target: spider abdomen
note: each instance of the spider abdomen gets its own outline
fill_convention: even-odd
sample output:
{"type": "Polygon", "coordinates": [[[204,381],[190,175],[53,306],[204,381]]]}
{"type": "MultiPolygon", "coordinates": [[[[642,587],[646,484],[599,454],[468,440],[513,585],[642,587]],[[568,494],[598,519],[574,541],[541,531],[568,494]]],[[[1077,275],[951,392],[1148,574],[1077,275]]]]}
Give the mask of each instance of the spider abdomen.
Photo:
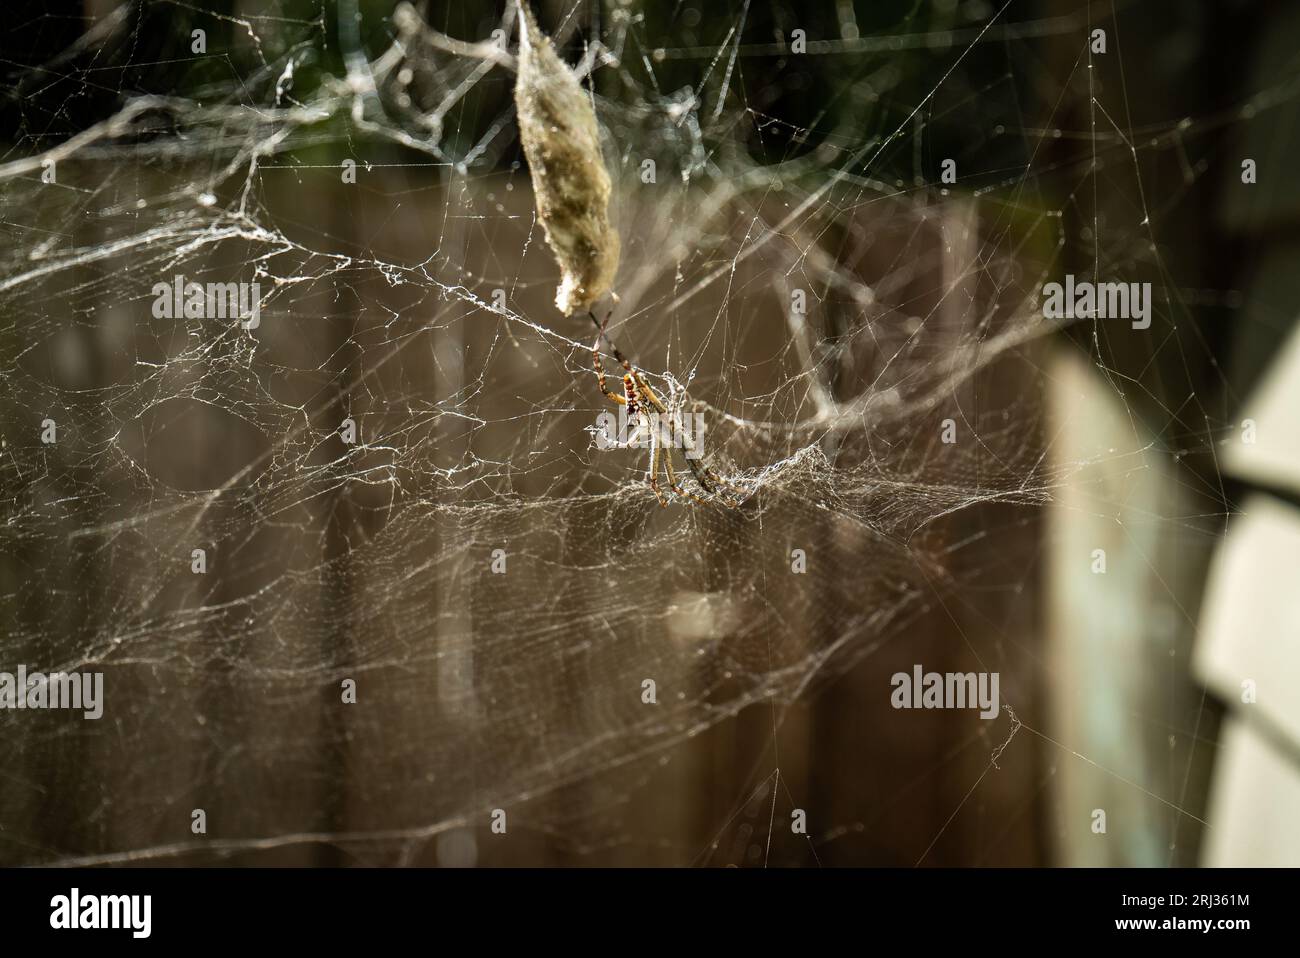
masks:
{"type": "Polygon", "coordinates": [[[637,416],[639,409],[638,393],[635,385],[632,379],[629,375],[623,375],[624,392],[627,405],[627,412],[629,420],[633,419],[637,416]]]}

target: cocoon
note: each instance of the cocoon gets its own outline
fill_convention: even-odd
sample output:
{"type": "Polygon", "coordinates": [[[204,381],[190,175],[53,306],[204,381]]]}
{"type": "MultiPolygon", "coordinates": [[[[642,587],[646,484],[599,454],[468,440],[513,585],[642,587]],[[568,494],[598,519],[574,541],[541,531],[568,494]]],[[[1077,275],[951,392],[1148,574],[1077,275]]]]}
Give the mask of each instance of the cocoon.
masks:
{"type": "Polygon", "coordinates": [[[597,122],[591,103],[573,71],[557,55],[549,39],[541,32],[527,5],[520,0],[520,38],[515,95],[521,142],[528,162],[538,217],[562,273],[555,304],[566,315],[587,310],[611,287],[619,260],[620,242],[607,214],[611,183],[602,157],[597,122]]]}

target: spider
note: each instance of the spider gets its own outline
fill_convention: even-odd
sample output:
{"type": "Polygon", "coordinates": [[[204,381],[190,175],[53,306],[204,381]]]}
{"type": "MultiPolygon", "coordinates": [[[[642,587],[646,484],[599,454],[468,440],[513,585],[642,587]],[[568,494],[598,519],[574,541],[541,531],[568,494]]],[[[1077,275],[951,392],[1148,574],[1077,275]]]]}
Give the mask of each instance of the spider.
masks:
{"type": "Polygon", "coordinates": [[[674,403],[672,413],[634,368],[604,331],[609,317],[603,322],[597,321],[594,314],[589,314],[599,329],[591,350],[600,390],[613,403],[627,407],[627,419],[636,425],[632,436],[617,445],[625,448],[633,446],[642,435],[649,435],[651,450],[649,484],[661,508],[669,504],[659,484],[661,460],[671,489],[675,495],[702,503],[717,501],[730,508],[738,506],[745,492],[722,479],[706,465],[689,454],[694,451],[694,442],[682,423],[679,404],[674,403]],[[672,461],[671,449],[664,451],[664,432],[671,436],[681,436],[685,462],[707,499],[683,487],[678,480],[672,461]],[[600,357],[600,343],[603,338],[623,369],[622,394],[609,390],[607,376],[600,357]]]}

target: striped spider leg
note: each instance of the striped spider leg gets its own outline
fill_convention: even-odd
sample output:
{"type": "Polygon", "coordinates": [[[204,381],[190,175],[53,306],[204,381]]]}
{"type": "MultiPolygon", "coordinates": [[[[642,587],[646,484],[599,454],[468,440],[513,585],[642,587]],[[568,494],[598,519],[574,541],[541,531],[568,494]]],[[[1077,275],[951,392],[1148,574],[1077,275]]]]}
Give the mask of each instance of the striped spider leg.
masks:
{"type": "Polygon", "coordinates": [[[663,439],[664,423],[668,423],[674,434],[682,437],[685,454],[694,451],[694,444],[681,422],[680,404],[674,402],[671,412],[605,333],[605,322],[599,322],[589,313],[599,329],[591,350],[601,392],[613,403],[627,407],[628,420],[636,424],[633,435],[620,445],[626,447],[634,445],[643,433],[649,435],[651,450],[649,483],[661,507],[667,507],[668,501],[659,487],[660,461],[671,489],[678,496],[700,502],[717,501],[732,509],[738,505],[745,493],[719,477],[705,464],[698,462],[696,457],[684,454],[683,458],[700,487],[710,498],[706,499],[681,486],[673,465],[671,447],[665,451],[663,439]],[[622,377],[622,394],[609,390],[607,376],[600,358],[600,339],[605,340],[624,371],[622,377]],[[726,490],[733,495],[726,495],[720,490],[726,490]]]}
{"type": "MultiPolygon", "coordinates": [[[[714,501],[718,501],[731,508],[738,506],[747,495],[746,491],[724,480],[713,471],[702,458],[702,450],[696,453],[696,444],[691,434],[682,421],[682,410],[686,397],[685,391],[672,377],[667,376],[670,396],[666,406],[653,391],[649,391],[649,398],[661,418],[668,418],[671,423],[671,436],[680,437],[683,458],[699,486],[714,501]]],[[[707,501],[687,490],[686,495],[698,502],[707,501]]]]}

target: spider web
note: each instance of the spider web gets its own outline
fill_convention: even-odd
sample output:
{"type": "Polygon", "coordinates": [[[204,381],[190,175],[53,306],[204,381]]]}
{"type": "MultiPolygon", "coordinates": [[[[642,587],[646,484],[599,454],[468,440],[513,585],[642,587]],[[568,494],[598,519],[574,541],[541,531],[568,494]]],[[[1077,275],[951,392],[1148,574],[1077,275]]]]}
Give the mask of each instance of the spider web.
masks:
{"type": "MultiPolygon", "coordinates": [[[[1186,155],[1186,138],[1217,118],[1137,133],[1125,113],[1114,47],[1094,115],[1080,128],[1056,114],[1065,94],[1093,82],[1086,7],[1049,17],[1018,3],[900,4],[867,17],[843,2],[807,13],[767,0],[706,12],[675,4],[555,4],[538,11],[563,53],[589,80],[612,177],[623,258],[609,333],[650,383],[703,415],[710,466],[752,492],[741,508],[656,502],[646,481],[648,450],[599,450],[590,320],[555,312],[556,267],[539,231],[512,117],[512,11],[284,1],[214,11],[175,1],[98,7],[84,19],[39,6],[12,31],[41,54],[8,53],[10,141],[0,168],[3,451],[3,666],[105,672],[105,718],[0,712],[0,860],[25,863],[330,861],[400,863],[485,857],[491,811],[503,808],[538,862],[557,844],[580,860],[724,862],[746,858],[801,803],[776,748],[787,722],[844,677],[872,668],[883,701],[921,623],[940,618],[965,667],[1001,671],[1006,709],[995,722],[963,721],[980,780],[1041,745],[1022,731],[1034,654],[1014,603],[1034,586],[1042,509],[1093,460],[1058,456],[1045,419],[1046,353],[1071,342],[1162,446],[1230,428],[1193,395],[1184,337],[1175,335],[1181,294],[1150,239],[1196,177],[1156,190],[1142,173],[1186,155]],[[1043,319],[1041,289],[1070,267],[1076,275],[1156,279],[1153,325],[1139,349],[1183,354],[1182,381],[1151,395],[1116,372],[1127,324],[1043,319]],[[685,786],[665,768],[691,764],[693,742],[757,714],[773,749],[705,818],[705,850],[638,830],[638,810],[685,786]],[[257,283],[260,324],[155,316],[156,283],[257,283]],[[1098,216],[1097,183],[1130,203],[1124,219],[1098,216]],[[1048,41],[1071,51],[1050,65],[1037,57],[1048,41]],[[749,809],[754,840],[727,832],[749,809]],[[939,179],[943,159],[956,159],[957,183],[939,179]],[[191,832],[192,809],[207,813],[207,834],[191,832]]],[[[856,819],[830,810],[790,855],[822,857],[856,819]]],[[[1111,453],[1142,470],[1151,442],[1111,453]]],[[[890,803],[907,797],[903,783],[883,783],[890,803]]],[[[1200,537],[1191,515],[1170,519],[1200,537]]]]}

